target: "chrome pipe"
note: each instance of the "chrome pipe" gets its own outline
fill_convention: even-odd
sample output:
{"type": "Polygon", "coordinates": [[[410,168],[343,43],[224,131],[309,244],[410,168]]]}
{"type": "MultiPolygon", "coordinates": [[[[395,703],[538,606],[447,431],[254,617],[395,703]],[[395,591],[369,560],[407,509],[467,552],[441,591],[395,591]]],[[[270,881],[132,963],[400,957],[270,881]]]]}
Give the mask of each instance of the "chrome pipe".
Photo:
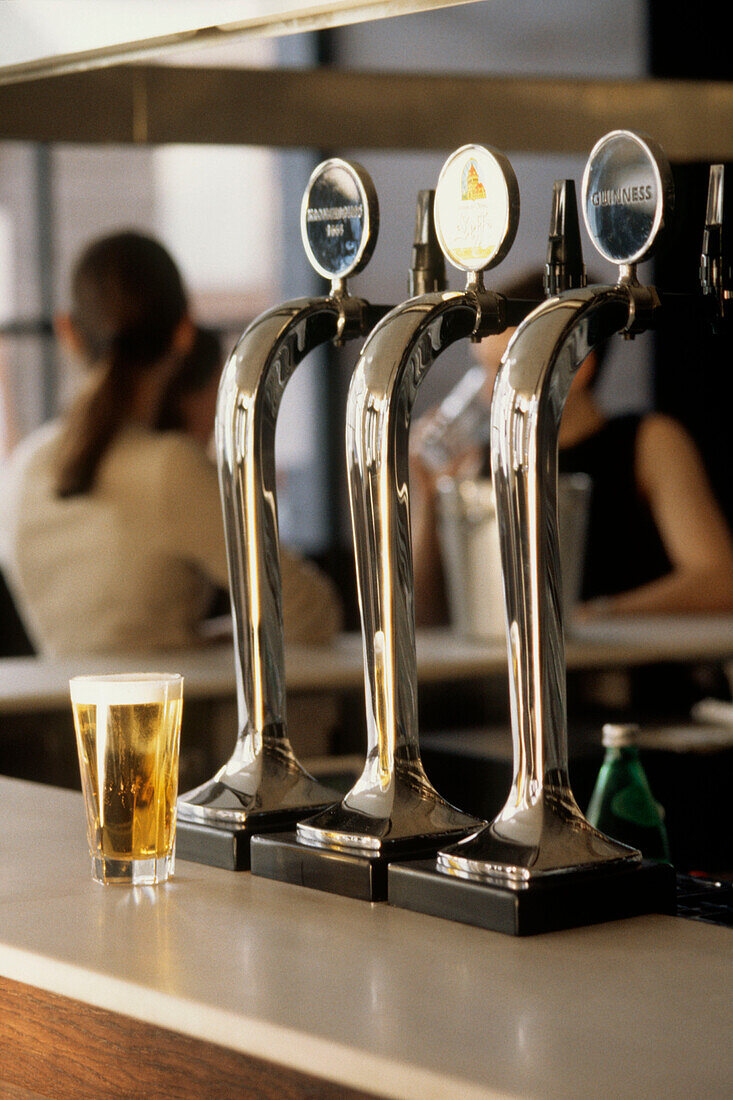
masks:
{"type": "Polygon", "coordinates": [[[293,808],[310,809],[333,802],[334,794],[311,777],[296,760],[286,733],[282,599],[275,469],[275,429],[283,392],[296,367],[313,348],[336,338],[343,323],[343,302],[335,296],[287,302],[261,315],[247,329],[226,362],[218,393],[215,431],[229,573],[234,636],[238,715],[238,737],[231,759],[208,782],[179,798],[179,818],[206,823],[242,824],[256,815],[281,813],[292,818],[293,808]]]}
{"type": "Polygon", "coordinates": [[[495,385],[491,414],[491,456],[500,537],[506,616],[514,770],[511,792],[500,814],[479,834],[438,854],[438,868],[446,873],[520,888],[539,876],[572,871],[591,871],[640,861],[640,854],[604,836],[586,821],[572,794],[568,776],[565,654],[557,521],[558,432],[565,403],[575,372],[599,341],[640,322],[639,305],[651,299],[646,288],[627,284],[570,290],[539,305],[519,327],[505,353],[495,385]]]}
{"type": "Polygon", "coordinates": [[[415,298],[396,308],[374,328],[363,348],[350,384],[346,416],[346,453],[363,639],[368,748],[364,771],[342,802],[297,825],[298,838],[308,845],[376,851],[437,836],[464,833],[483,824],[450,805],[432,787],[421,764],[418,739],[417,676],[414,623],[412,539],[410,525],[408,442],[412,410],[419,386],[435,360],[449,345],[474,333],[479,314],[476,296],[470,293],[438,292],[415,298]]]}

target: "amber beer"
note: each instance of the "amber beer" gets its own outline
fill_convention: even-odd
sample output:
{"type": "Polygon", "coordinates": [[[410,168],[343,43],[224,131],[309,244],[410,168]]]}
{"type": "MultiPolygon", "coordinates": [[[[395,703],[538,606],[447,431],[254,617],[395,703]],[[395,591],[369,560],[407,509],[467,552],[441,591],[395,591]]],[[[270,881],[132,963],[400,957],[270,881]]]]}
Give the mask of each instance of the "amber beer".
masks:
{"type": "Polygon", "coordinates": [[[172,674],[139,674],[131,675],[75,677],[70,686],[87,819],[87,827],[93,877],[103,883],[124,882],[144,885],[164,881],[173,873],[179,745],[183,678],[172,674]]]}

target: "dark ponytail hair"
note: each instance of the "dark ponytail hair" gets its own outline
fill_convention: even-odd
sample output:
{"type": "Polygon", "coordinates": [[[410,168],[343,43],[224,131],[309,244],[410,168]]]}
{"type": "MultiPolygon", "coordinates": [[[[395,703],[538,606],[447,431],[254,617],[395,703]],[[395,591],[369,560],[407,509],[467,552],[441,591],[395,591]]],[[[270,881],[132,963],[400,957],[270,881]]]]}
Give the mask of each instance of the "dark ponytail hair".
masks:
{"type": "Polygon", "coordinates": [[[155,426],[157,430],[164,431],[172,430],[186,431],[186,424],[183,403],[187,398],[204,390],[216,379],[220,378],[223,365],[223,353],[220,339],[216,332],[210,329],[197,327],[194,333],[191,347],[186,355],[182,357],[177,370],[172,374],[162,396],[155,426]]]}
{"type": "Polygon", "coordinates": [[[102,238],[88,246],[78,260],[72,276],[72,322],[88,364],[99,366],[101,373],[73,406],[60,441],[60,461],[56,487],[59,497],[70,497],[91,491],[102,458],[127,417],[138,378],[156,366],[171,350],[176,330],[188,311],[187,298],[179,271],[166,249],[154,239],[129,231],[102,238]]]}

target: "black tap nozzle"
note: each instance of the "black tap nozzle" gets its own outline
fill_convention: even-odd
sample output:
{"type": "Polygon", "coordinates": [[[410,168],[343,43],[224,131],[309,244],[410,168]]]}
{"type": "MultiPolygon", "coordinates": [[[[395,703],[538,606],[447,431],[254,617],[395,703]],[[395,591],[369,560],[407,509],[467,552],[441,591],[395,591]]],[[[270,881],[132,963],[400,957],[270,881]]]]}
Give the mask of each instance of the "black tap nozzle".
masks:
{"type": "Polygon", "coordinates": [[[726,198],[725,179],[725,165],[715,164],[710,167],[706,214],[700,265],[700,279],[703,295],[712,306],[713,330],[719,333],[725,321],[733,317],[733,257],[727,236],[730,232],[731,187],[726,198]]]}
{"type": "Polygon", "coordinates": [[[411,267],[409,275],[409,297],[446,289],[445,260],[437,238],[433,209],[435,190],[419,190],[417,199],[415,229],[411,267]]]}
{"type": "Polygon", "coordinates": [[[574,179],[565,179],[554,182],[548,249],[544,275],[544,289],[548,297],[570,289],[586,286],[586,276],[581,243],[575,186],[574,179]]]}

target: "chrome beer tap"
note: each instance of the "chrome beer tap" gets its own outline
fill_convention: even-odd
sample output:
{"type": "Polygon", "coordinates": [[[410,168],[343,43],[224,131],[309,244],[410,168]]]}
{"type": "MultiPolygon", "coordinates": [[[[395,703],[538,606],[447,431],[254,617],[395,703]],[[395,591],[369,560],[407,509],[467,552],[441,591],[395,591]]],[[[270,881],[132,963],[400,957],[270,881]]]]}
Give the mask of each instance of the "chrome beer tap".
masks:
{"type": "Polygon", "coordinates": [[[307,255],[318,272],[332,282],[328,296],[291,301],[262,314],[246,330],[227,361],[219,389],[216,418],[216,441],[231,590],[239,728],[233,755],[210,781],[182,796],[177,803],[183,838],[187,846],[187,823],[244,830],[248,834],[278,828],[336,800],[338,795],[315,780],[296,760],[286,730],[283,629],[274,446],[277,417],[283,392],[299,363],[314,348],[329,341],[337,343],[366,334],[388,307],[373,306],[349,295],[345,279],[365,267],[376,242],[379,218],[376,194],[368,174],[359,166],[333,157],[315,168],[305,192],[301,210],[301,232],[307,255]]]}
{"type": "Polygon", "coordinates": [[[711,306],[711,313],[714,332],[721,332],[733,315],[733,254],[728,237],[730,230],[730,216],[725,216],[731,203],[730,188],[725,189],[725,166],[720,163],[710,166],[706,214],[700,268],[700,280],[704,297],[711,306]]]}
{"type": "Polygon", "coordinates": [[[629,131],[613,131],[598,142],[590,154],[583,180],[583,212],[588,232],[601,255],[620,266],[617,285],[576,287],[553,296],[536,308],[519,327],[505,353],[495,387],[491,415],[491,454],[499,523],[505,596],[514,764],[513,784],[504,808],[488,826],[473,837],[438,853],[437,870],[449,875],[519,890],[560,875],[599,873],[640,864],[640,853],[604,836],[586,821],[572,794],[568,777],[565,666],[557,523],[557,474],[558,432],[563,409],[574,374],[596,344],[615,333],[631,335],[653,325],[660,303],[655,288],[638,284],[635,265],[649,256],[673,202],[671,172],[663,153],[650,139],[629,131]]]}
{"type": "Polygon", "coordinates": [[[545,294],[549,297],[570,289],[586,286],[586,275],[581,243],[575,184],[574,179],[561,179],[554,182],[546,265],[543,280],[545,294]]]}
{"type": "Polygon", "coordinates": [[[408,294],[410,298],[446,289],[445,261],[437,236],[433,214],[435,191],[427,189],[418,191],[412,260],[408,283],[408,294]]]}
{"type": "Polygon", "coordinates": [[[504,155],[479,146],[465,146],[450,157],[441,171],[434,202],[436,233],[445,256],[469,276],[464,292],[435,291],[414,297],[390,312],[374,329],[363,348],[352,380],[347,404],[346,449],[364,650],[368,748],[364,771],[342,802],[296,826],[300,845],[382,856],[387,860],[405,851],[436,850],[442,843],[479,828],[482,823],[447,803],[431,785],[421,765],[418,740],[417,677],[414,625],[412,546],[410,527],[408,445],[411,414],[418,388],[436,358],[455,341],[503,331],[507,324],[507,301],[484,288],[483,271],[497,264],[509,249],[515,236],[519,212],[519,194],[513,170],[504,155]]]}

